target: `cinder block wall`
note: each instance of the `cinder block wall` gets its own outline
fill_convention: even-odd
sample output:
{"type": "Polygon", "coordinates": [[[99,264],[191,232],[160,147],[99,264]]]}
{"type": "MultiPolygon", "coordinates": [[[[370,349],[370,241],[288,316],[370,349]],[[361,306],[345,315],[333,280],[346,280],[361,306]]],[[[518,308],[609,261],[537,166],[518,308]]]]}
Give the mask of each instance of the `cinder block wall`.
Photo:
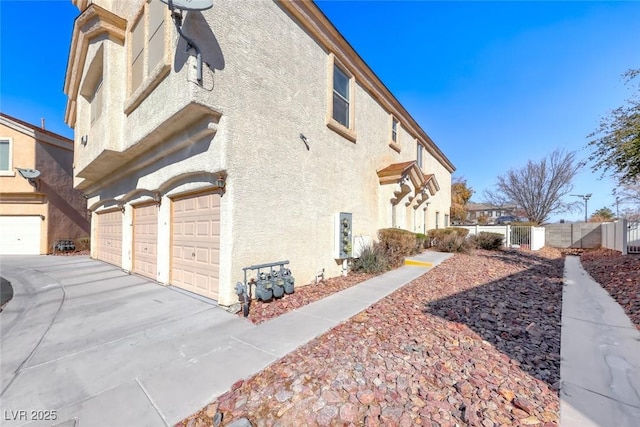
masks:
{"type": "Polygon", "coordinates": [[[545,240],[547,246],[559,248],[581,248],[585,249],[600,248],[602,239],[601,223],[582,223],[554,224],[545,225],[545,240]]]}

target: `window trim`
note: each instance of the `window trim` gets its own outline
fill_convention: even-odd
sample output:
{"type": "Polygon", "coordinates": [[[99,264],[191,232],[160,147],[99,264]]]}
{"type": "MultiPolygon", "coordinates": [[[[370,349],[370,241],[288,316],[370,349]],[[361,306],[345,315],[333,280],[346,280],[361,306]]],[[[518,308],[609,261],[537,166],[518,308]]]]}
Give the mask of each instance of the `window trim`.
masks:
{"type": "Polygon", "coordinates": [[[149,8],[152,0],[145,0],[142,6],[126,30],[127,60],[126,66],[127,72],[127,99],[125,103],[124,113],[128,115],[137,108],[171,71],[171,50],[170,46],[171,38],[171,30],[172,26],[168,24],[171,20],[168,8],[164,8],[163,35],[163,51],[161,60],[151,71],[148,67],[149,59],[149,47],[150,15],[149,8]],[[137,88],[133,89],[132,85],[133,83],[132,68],[133,60],[133,28],[140,23],[144,25],[143,38],[143,77],[141,82],[137,88]]]}
{"type": "Polygon", "coordinates": [[[328,57],[327,75],[327,114],[325,120],[326,126],[348,140],[355,143],[357,139],[357,134],[355,128],[355,78],[348,68],[337,59],[333,53],[330,53],[328,57]],[[334,68],[336,67],[349,78],[349,126],[347,127],[337,121],[333,117],[334,75],[334,68]]]}
{"type": "Polygon", "coordinates": [[[390,114],[389,125],[389,141],[388,146],[399,153],[401,152],[401,146],[399,141],[401,124],[399,120],[392,114],[390,114]],[[394,137],[394,123],[396,124],[395,131],[395,140],[394,137]]]}
{"type": "Polygon", "coordinates": [[[13,168],[13,137],[0,137],[0,141],[4,142],[8,142],[8,170],[0,170],[0,176],[14,176],[17,174],[13,168]]]}

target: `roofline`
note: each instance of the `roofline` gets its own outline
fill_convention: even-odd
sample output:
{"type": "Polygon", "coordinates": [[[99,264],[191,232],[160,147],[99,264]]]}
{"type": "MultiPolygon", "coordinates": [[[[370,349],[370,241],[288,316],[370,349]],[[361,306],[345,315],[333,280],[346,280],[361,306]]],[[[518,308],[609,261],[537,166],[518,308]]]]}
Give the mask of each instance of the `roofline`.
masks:
{"type": "Polygon", "coordinates": [[[0,124],[4,125],[33,138],[38,141],[46,143],[71,151],[73,151],[74,141],[61,135],[50,131],[16,118],[5,113],[0,112],[0,124]]]}
{"type": "Polygon", "coordinates": [[[403,126],[417,137],[427,151],[443,165],[452,174],[456,169],[452,162],[445,155],[381,80],[362,58],[322,11],[312,0],[274,0],[284,9],[292,15],[314,38],[317,42],[329,52],[334,54],[356,77],[356,81],[364,88],[390,113],[400,120],[403,126]]]}

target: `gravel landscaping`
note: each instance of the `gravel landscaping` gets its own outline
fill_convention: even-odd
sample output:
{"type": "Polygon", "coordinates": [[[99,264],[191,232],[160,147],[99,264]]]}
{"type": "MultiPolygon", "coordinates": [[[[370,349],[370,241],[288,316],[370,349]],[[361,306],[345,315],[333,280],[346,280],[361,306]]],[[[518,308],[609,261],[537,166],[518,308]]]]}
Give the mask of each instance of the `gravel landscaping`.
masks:
{"type": "Polygon", "coordinates": [[[558,422],[559,401],[558,397],[563,259],[559,251],[546,248],[540,251],[477,251],[472,255],[457,254],[429,272],[345,322],[286,356],[249,379],[236,383],[229,392],[177,425],[190,426],[226,425],[242,418],[248,419],[254,426],[351,425],[445,426],[466,425],[491,427],[521,425],[555,426],[558,422]]]}
{"type": "Polygon", "coordinates": [[[581,262],[586,271],[621,305],[636,327],[640,330],[640,255],[623,255],[619,252],[607,249],[598,249],[600,250],[584,252],[581,255],[581,262]]]}

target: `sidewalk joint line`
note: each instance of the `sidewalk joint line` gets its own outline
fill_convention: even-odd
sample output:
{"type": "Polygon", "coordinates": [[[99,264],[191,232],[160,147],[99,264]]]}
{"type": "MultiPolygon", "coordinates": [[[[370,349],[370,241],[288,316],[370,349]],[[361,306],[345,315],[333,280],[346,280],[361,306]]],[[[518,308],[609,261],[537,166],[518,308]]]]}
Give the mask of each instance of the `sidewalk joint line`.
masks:
{"type": "Polygon", "coordinates": [[[230,338],[238,342],[253,348],[271,356],[275,357],[277,361],[278,360],[285,356],[279,356],[254,345],[250,343],[244,341],[234,336],[230,336],[230,338]]]}
{"type": "Polygon", "coordinates": [[[589,323],[599,325],[615,328],[632,330],[636,331],[636,328],[631,326],[623,326],[604,323],[593,321],[594,320],[583,319],[567,315],[566,314],[566,318],[575,320],[589,323]]]}
{"type": "Polygon", "coordinates": [[[583,390],[600,396],[613,401],[620,404],[636,409],[640,409],[640,406],[639,406],[621,401],[615,398],[599,392],[587,388],[579,385],[570,381],[564,380],[562,380],[563,383],[567,383],[572,385],[583,390]]]}
{"type": "Polygon", "coordinates": [[[151,397],[150,395],[142,384],[136,376],[135,381],[141,389],[149,401],[156,410],[164,422],[167,427],[170,427],[170,425],[166,419],[164,415],[156,403],[151,397]]]}

